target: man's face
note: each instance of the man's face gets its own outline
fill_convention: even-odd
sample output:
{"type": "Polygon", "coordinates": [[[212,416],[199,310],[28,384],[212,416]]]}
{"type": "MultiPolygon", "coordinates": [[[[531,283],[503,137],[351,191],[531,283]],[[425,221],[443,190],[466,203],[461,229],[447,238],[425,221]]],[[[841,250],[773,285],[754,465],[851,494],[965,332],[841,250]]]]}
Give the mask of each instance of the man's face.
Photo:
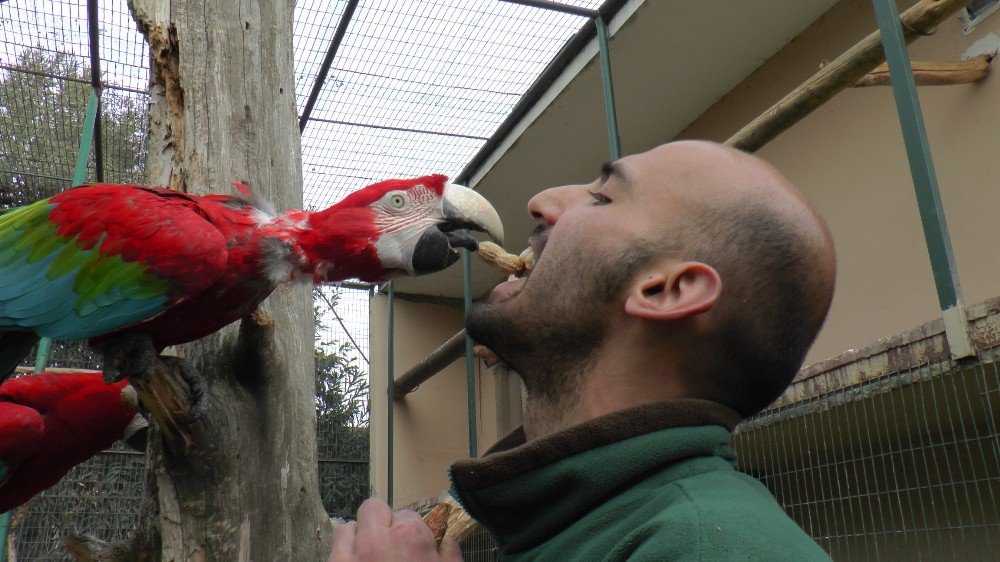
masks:
{"type": "Polygon", "coordinates": [[[505,283],[495,289],[489,303],[478,303],[470,312],[466,322],[470,336],[491,349],[523,376],[530,391],[542,395],[566,390],[565,378],[581,371],[599,348],[612,317],[622,310],[628,281],[654,253],[648,241],[670,215],[669,194],[657,177],[647,177],[647,171],[656,171],[647,153],[624,158],[603,168],[601,175],[591,183],[558,187],[543,191],[529,202],[528,209],[540,224],[528,240],[537,260],[529,277],[505,283]]]}

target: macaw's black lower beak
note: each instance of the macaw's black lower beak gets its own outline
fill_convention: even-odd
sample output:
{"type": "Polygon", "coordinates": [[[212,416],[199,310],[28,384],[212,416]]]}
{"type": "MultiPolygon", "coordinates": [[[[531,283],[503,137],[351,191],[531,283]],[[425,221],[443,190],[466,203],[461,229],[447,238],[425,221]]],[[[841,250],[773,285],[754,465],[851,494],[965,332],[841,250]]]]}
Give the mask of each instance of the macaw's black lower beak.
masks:
{"type": "Polygon", "coordinates": [[[477,241],[469,235],[456,232],[444,232],[436,228],[428,228],[420,237],[415,247],[411,260],[414,275],[419,275],[431,273],[442,270],[455,263],[460,258],[459,253],[453,248],[464,247],[474,251],[477,247],[477,241]]]}
{"type": "Polygon", "coordinates": [[[456,248],[465,248],[475,252],[478,248],[478,241],[465,230],[484,232],[499,244],[503,242],[503,226],[496,211],[483,196],[468,188],[455,184],[449,184],[444,189],[442,200],[442,215],[436,225],[426,228],[416,243],[410,263],[412,275],[421,275],[442,270],[455,263],[460,256],[456,248]]]}

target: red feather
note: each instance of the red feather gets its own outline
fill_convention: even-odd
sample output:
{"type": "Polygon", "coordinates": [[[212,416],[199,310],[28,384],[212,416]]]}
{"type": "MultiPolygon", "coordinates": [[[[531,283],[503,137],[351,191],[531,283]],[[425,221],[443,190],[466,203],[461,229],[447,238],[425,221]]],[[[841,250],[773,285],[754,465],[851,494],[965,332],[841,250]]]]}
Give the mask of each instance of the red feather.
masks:
{"type": "Polygon", "coordinates": [[[8,466],[8,477],[0,485],[0,513],[22,504],[38,493],[52,486],[73,467],[112,445],[118,439],[137,412],[122,402],[122,390],[128,383],[127,379],[109,386],[104,383],[100,372],[79,372],[49,373],[14,378],[0,385],[0,459],[8,466]]]}

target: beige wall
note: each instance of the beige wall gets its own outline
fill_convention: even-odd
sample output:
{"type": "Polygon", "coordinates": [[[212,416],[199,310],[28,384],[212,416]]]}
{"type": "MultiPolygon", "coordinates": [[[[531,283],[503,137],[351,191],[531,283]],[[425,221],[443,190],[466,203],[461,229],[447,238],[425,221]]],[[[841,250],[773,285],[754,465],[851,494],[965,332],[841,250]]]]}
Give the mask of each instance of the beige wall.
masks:
{"type": "MultiPolygon", "coordinates": [[[[831,226],[837,247],[839,267],[838,284],[830,317],[806,363],[822,360],[916,326],[939,316],[938,304],[891,89],[887,87],[854,88],[845,91],[757,153],[777,166],[816,204],[831,226]]],[[[919,95],[967,305],[1000,294],[1000,261],[996,243],[1000,238],[1000,101],[1000,80],[992,75],[979,84],[920,88],[919,95]]],[[[876,26],[870,0],[849,0],[839,4],[684,131],[680,137],[723,140],[811,73],[822,60],[831,60],[876,26]]],[[[988,33],[1000,33],[1000,15],[995,15],[964,36],[958,18],[949,18],[934,36],[919,39],[909,48],[913,60],[956,61],[973,41],[988,33]]]]}
{"type": "MultiPolygon", "coordinates": [[[[394,403],[394,463],[393,505],[401,506],[446,490],[449,486],[447,470],[453,461],[469,457],[466,366],[464,359],[456,362],[401,400],[394,403]]],[[[454,307],[412,302],[397,298],[395,304],[395,343],[394,370],[397,378],[461,329],[462,311],[454,307]]],[[[371,303],[371,432],[372,448],[371,479],[375,496],[385,499],[387,487],[386,453],[387,447],[386,371],[387,367],[387,296],[378,294],[371,303]]],[[[498,422],[497,401],[497,378],[477,362],[475,382],[477,407],[477,439],[480,452],[487,448],[509,429],[510,420],[498,422]]]]}

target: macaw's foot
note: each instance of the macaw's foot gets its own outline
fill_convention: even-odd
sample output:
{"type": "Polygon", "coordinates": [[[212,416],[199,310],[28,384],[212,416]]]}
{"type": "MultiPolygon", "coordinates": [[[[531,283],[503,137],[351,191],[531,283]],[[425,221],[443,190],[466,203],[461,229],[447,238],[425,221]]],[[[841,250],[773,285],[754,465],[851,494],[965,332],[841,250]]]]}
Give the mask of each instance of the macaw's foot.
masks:
{"type": "Polygon", "coordinates": [[[187,384],[189,388],[189,412],[187,417],[178,421],[184,425],[192,423],[201,417],[207,409],[208,399],[208,391],[207,378],[187,360],[179,357],[164,357],[164,361],[169,360],[173,365],[174,369],[187,384]]]}
{"type": "Polygon", "coordinates": [[[106,384],[110,384],[121,380],[127,377],[147,377],[151,375],[157,359],[158,352],[149,336],[141,333],[129,333],[110,338],[100,343],[97,350],[103,355],[103,377],[106,384]]]}
{"type": "Polygon", "coordinates": [[[23,331],[0,331],[0,382],[4,381],[14,373],[17,367],[25,363],[28,355],[40,339],[33,332],[23,331]]]}

